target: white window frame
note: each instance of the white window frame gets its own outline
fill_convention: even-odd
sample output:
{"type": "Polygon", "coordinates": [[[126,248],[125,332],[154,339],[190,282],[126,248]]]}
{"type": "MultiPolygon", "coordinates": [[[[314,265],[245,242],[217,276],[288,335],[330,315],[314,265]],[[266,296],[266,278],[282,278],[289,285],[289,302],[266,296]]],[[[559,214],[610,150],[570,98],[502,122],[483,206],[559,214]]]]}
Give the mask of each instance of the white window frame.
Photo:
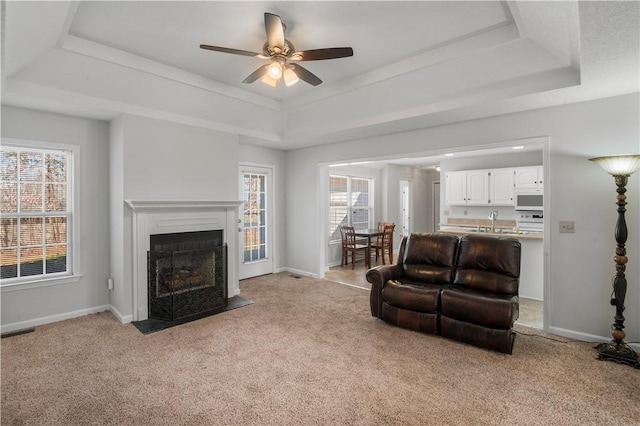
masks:
{"type": "MultiPolygon", "coordinates": [[[[242,239],[243,255],[241,259],[242,263],[248,263],[263,262],[269,259],[271,254],[269,251],[270,244],[268,232],[270,217],[269,218],[268,193],[268,189],[270,184],[269,179],[270,177],[268,173],[253,171],[243,171],[243,180],[248,174],[251,179],[255,177],[264,177],[264,184],[262,187],[262,192],[263,194],[261,207],[258,211],[258,215],[260,215],[260,211],[264,211],[264,222],[257,226],[247,225],[247,223],[243,223],[243,234],[242,239]],[[260,247],[264,246],[264,258],[259,253],[257,258],[253,259],[253,252],[255,249],[250,250],[250,260],[245,260],[246,247],[245,244],[245,234],[246,230],[259,229],[262,228],[261,239],[261,243],[257,245],[252,245],[252,247],[258,247],[258,252],[260,252],[260,247]]],[[[253,210],[246,201],[247,192],[245,192],[243,186],[243,200],[245,200],[244,209],[245,215],[247,210],[253,210]]]]}
{"type": "MultiPolygon", "coordinates": [[[[374,204],[374,178],[363,176],[353,176],[336,173],[331,173],[328,178],[327,197],[328,214],[329,242],[331,244],[340,244],[342,240],[338,237],[336,238],[332,238],[331,220],[331,207],[330,203],[331,191],[331,186],[330,182],[332,177],[343,178],[347,179],[347,199],[352,201],[352,180],[355,179],[364,180],[368,181],[368,207],[359,207],[356,209],[367,210],[368,212],[368,222],[367,227],[371,229],[373,221],[374,204]]],[[[348,226],[353,226],[352,219],[353,215],[348,213],[357,208],[350,205],[347,208],[347,222],[348,226]]]]}
{"type": "MultiPolygon", "coordinates": [[[[37,287],[61,284],[78,281],[81,277],[80,264],[80,231],[79,227],[80,221],[79,204],[80,178],[80,145],[75,145],[41,141],[1,138],[2,145],[25,149],[53,151],[65,151],[69,152],[67,172],[68,189],[67,194],[67,210],[66,214],[68,218],[67,225],[67,271],[58,273],[46,274],[4,279],[0,279],[1,292],[27,289],[37,287]]],[[[35,216],[31,213],[23,216],[18,213],[18,217],[35,216]]],[[[42,216],[45,217],[50,214],[43,212],[42,216]]],[[[56,212],[51,212],[54,217],[56,212]]]]}

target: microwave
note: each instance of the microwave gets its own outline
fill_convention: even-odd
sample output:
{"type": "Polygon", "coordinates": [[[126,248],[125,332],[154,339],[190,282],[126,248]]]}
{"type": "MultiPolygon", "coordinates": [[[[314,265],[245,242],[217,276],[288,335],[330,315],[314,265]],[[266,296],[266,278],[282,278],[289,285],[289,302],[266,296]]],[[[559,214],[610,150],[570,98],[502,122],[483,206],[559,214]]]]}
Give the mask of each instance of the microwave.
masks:
{"type": "Polygon", "coordinates": [[[543,193],[540,189],[539,191],[533,190],[522,190],[520,191],[516,191],[514,195],[515,197],[515,211],[542,211],[544,206],[543,201],[543,193]]]}

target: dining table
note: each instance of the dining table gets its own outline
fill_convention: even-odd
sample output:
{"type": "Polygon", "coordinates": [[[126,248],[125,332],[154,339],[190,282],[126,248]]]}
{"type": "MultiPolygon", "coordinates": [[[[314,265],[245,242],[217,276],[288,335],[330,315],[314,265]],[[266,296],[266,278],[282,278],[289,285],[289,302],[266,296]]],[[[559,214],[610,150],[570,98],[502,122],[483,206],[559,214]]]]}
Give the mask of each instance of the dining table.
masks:
{"type": "MultiPolygon", "coordinates": [[[[384,235],[384,231],[373,228],[368,229],[355,229],[355,237],[366,238],[367,240],[367,246],[369,247],[369,251],[371,251],[371,242],[372,238],[380,237],[384,235]]],[[[391,236],[389,251],[389,257],[392,262],[393,256],[392,250],[393,246],[393,236],[391,236]]],[[[368,263],[367,267],[370,267],[370,258],[367,263],[368,263]]]]}

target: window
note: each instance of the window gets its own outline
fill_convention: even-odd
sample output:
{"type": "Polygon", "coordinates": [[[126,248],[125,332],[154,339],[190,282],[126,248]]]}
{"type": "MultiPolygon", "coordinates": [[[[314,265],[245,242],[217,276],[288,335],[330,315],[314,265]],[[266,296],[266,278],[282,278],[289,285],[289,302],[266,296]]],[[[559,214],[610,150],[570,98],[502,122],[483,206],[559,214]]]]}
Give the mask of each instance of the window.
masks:
{"type": "Polygon", "coordinates": [[[244,262],[251,262],[265,259],[268,257],[267,248],[267,226],[266,191],[266,182],[267,176],[263,174],[251,173],[243,173],[243,180],[244,220],[243,250],[244,248],[244,262]]]}
{"type": "Polygon", "coordinates": [[[72,275],[70,250],[72,211],[72,149],[42,149],[29,146],[4,144],[0,149],[0,277],[2,283],[27,281],[47,277],[72,275]]]}
{"type": "Polygon", "coordinates": [[[329,183],[329,222],[330,242],[341,241],[340,226],[350,225],[357,229],[366,229],[371,227],[371,223],[373,203],[372,190],[373,184],[371,179],[366,178],[331,175],[329,183]]]}

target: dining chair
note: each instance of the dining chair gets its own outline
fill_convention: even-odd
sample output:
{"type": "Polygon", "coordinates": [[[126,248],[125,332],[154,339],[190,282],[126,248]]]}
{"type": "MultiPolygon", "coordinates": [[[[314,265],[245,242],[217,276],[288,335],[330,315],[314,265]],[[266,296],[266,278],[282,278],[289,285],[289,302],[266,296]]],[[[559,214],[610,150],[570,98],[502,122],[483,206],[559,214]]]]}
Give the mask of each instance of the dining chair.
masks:
{"type": "Polygon", "coordinates": [[[341,267],[348,263],[348,254],[351,253],[351,259],[352,269],[355,269],[356,256],[359,252],[364,254],[365,267],[370,268],[370,247],[366,244],[361,244],[356,240],[355,229],[351,226],[341,226],[340,229],[342,237],[342,248],[341,267]]]}
{"type": "Polygon", "coordinates": [[[395,227],[395,223],[385,222],[380,222],[378,225],[378,230],[384,233],[383,235],[376,238],[376,242],[372,244],[371,248],[375,250],[375,254],[376,262],[378,262],[379,256],[381,256],[383,265],[386,264],[385,259],[385,251],[389,258],[389,263],[393,265],[393,255],[392,251],[393,241],[393,234],[395,227]]]}

